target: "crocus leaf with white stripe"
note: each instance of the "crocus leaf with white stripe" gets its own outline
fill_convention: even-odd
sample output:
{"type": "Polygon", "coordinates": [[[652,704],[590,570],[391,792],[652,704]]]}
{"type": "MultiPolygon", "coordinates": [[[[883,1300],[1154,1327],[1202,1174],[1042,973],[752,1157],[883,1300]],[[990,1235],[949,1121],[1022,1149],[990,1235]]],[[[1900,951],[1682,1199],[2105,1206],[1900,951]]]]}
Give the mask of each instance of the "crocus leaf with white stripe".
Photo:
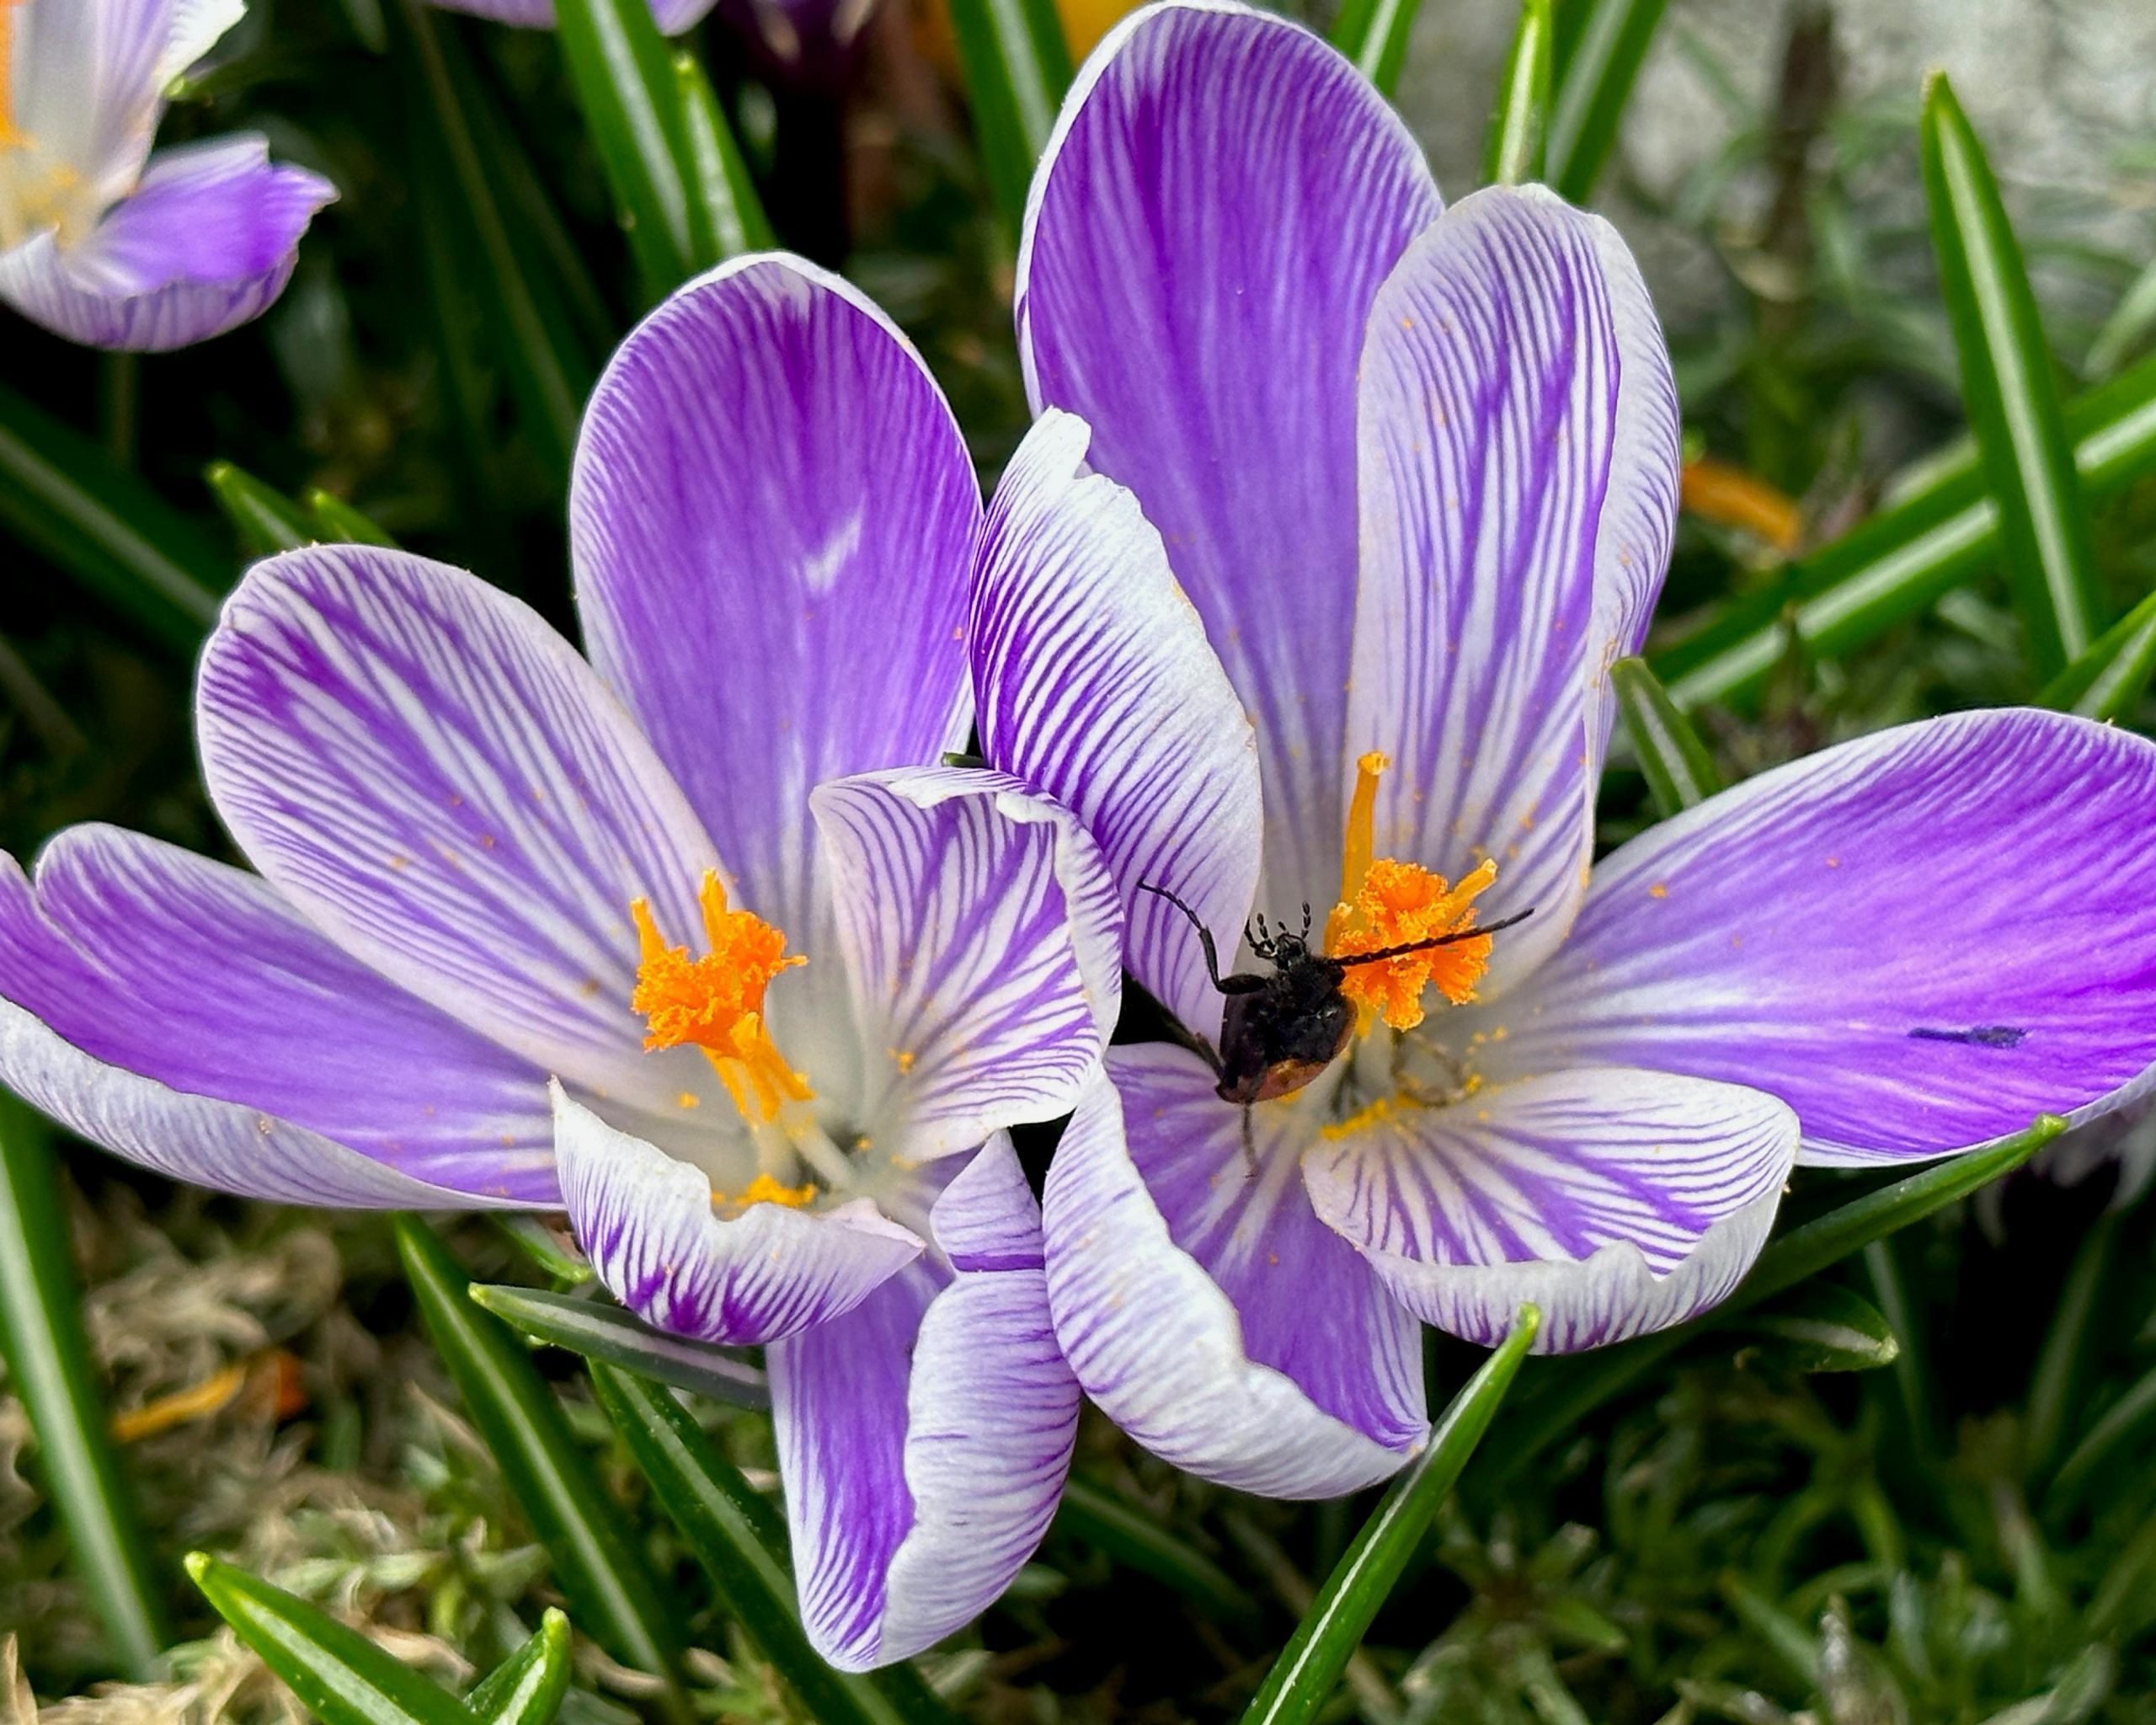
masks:
{"type": "MultiPolygon", "coordinates": [[[[667,300],[619,351],[590,404],[572,486],[573,545],[590,662],[523,605],[467,573],[378,544],[309,545],[257,564],[228,600],[201,660],[196,718],[211,796],[257,874],[101,826],[61,833],[29,873],[0,858],[0,1080],[117,1154],[218,1189],[310,1204],[565,1210],[597,1279],[668,1342],[766,1346],[815,1642],[857,1669],[890,1662],[957,1629],[1002,1590],[1045,1530],[1072,1449],[1077,1389],[1051,1335],[1038,1215],[1002,1135],[1065,1114],[1096,1073],[1120,1005],[1123,895],[1086,825],[1019,778],[933,765],[970,729],[974,694],[963,642],[975,567],[993,559],[1028,591],[1040,564],[1101,571],[1142,535],[1128,498],[1102,481],[1048,531],[989,541],[975,477],[950,409],[914,349],[859,291],[796,258],[767,254],[723,265],[667,300]],[[876,1466],[834,1470],[828,1434],[841,1428],[876,1466]]],[[[1068,489],[1085,436],[1071,426],[1050,466],[1047,490],[1068,489]]]]}
{"type": "Polygon", "coordinates": [[[1492,186],[1443,211],[1412,148],[1353,69],[1295,24],[1230,4],[1167,2],[1127,19],[1079,79],[1036,182],[1017,295],[1019,334],[1045,454],[1060,414],[1084,419],[1097,514],[1123,486],[1161,532],[1097,573],[1067,559],[1060,588],[1029,594],[990,559],[976,571],[974,656],[990,764],[1042,783],[1091,825],[1130,906],[1130,963],[1181,1020],[1186,1045],[1116,1049],[1065,1138],[1043,1200],[1049,1295],[1060,1338],[1089,1394],[1150,1448],[1209,1479],[1280,1496],[1331,1495],[1399,1467],[1422,1443],[1412,1319],[1489,1343],[1523,1300],[1541,1308],[1537,1349],[1580,1349],[1677,1326],[1730,1295],[1760,1251],[1796,1162],[1898,1162],[1983,1146],[2042,1113],[2091,1119],[2156,1083],[2155,745],[2072,718],[2029,712],[1966,714],[1845,745],[1715,796],[1710,767],[1671,741],[1673,819],[1596,863],[1593,800],[1619,702],[1614,667],[1637,651],[1671,552],[1678,463],[1677,400],[1665,344],[1638,271],[1614,230],[1537,186],[1492,186]],[[1241,897],[1254,879],[1259,922],[1242,957],[1241,897]],[[1193,612],[1220,672],[1193,650],[1193,612]]]}
{"type": "Polygon", "coordinates": [[[270,163],[264,138],[241,135],[151,152],[168,86],[242,16],[245,0],[187,4],[187,0],[18,0],[0,16],[0,127],[10,158],[0,182],[0,299],[51,331],[92,346],[133,350],[165,350],[203,340],[256,317],[277,298],[291,273],[299,242],[316,211],[336,195],[328,181],[305,169],[270,163]]]}

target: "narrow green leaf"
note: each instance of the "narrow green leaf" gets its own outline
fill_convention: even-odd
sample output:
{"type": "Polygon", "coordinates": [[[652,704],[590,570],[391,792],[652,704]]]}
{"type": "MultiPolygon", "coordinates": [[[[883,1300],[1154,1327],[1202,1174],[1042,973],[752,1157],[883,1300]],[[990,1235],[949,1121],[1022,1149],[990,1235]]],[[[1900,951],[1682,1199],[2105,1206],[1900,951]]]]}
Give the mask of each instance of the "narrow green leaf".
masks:
{"type": "Polygon", "coordinates": [[[1572,1359],[1552,1361],[1505,1421],[1493,1447],[1498,1480],[1513,1477],[1555,1439],[1573,1431],[1582,1419],[1700,1335],[1806,1279],[1828,1266],[1975,1192],[2021,1165],[2066,1128],[2056,1116],[2041,1116],[2029,1129],[1983,1148],[1931,1165],[1802,1224],[1770,1242],[1735,1293],[1721,1306],[1681,1325],[1572,1359]]]}
{"type": "Polygon", "coordinates": [[[417,1217],[399,1215],[393,1222],[400,1256],[430,1338],[461,1391],[466,1409],[535,1532],[553,1558],[558,1579],[587,1630],[624,1664],[670,1680],[660,1703],[670,1717],[686,1722],[691,1716],[677,1680],[684,1642],[681,1625],[661,1598],[642,1559],[622,1536],[622,1518],[573,1438],[559,1405],[511,1332],[467,1298],[470,1278],[446,1242],[417,1217]]]}
{"type": "Polygon", "coordinates": [[[1546,134],[1551,97],[1551,0],[1523,0],[1518,24],[1499,88],[1486,145],[1483,176],[1486,184],[1515,184],[1542,179],[1545,171],[1546,134]]]}
{"type": "MultiPolygon", "coordinates": [[[[1966,459],[1941,466],[1898,506],[1869,519],[1845,537],[1789,566],[1773,586],[1726,608],[1712,622],[1653,656],[1652,664],[1679,706],[1689,711],[1706,702],[1739,699],[1754,692],[1786,653],[1792,634],[1811,656],[1829,659],[1848,653],[1926,609],[1947,591],[1985,574],[1996,564],[2000,547],[1999,518],[1972,452],[1966,459]]],[[[2150,356],[2114,381],[2075,399],[2065,410],[2083,494],[2093,503],[2156,471],[2156,356],[2150,356]]]]}
{"type": "Polygon", "coordinates": [[[1344,0],[1330,34],[1332,45],[1353,62],[1382,94],[1391,96],[1396,86],[1413,25],[1422,0],[1344,0]]]}
{"type": "Polygon", "coordinates": [[[458,232],[469,238],[479,266],[478,291],[488,305],[481,326],[490,334],[519,406],[551,467],[565,477],[574,452],[583,401],[593,380],[591,368],[578,348],[561,309],[537,291],[536,276],[525,267],[499,199],[488,156],[510,146],[483,141],[482,134],[499,132],[500,125],[452,32],[423,0],[405,0],[399,12],[409,41],[409,69],[420,117],[430,136],[416,155],[420,173],[444,180],[441,196],[459,215],[458,232]]]}
{"type": "Polygon", "coordinates": [[[590,1370],[598,1399],[652,1487],[654,1496],[707,1572],[722,1604],[784,1678],[818,1725],[948,1725],[948,1713],[909,1665],[894,1666],[868,1676],[837,1673],[813,1650],[801,1626],[793,1583],[786,1561],[787,1535],[779,1512],[747,1482],[668,1390],[604,1362],[595,1360],[590,1370]]]}
{"type": "Polygon", "coordinates": [[[2129,1441],[2156,1429],[2156,1369],[2153,1369],[2133,1384],[2099,1417],[2061,1464],[2045,1503],[2047,1513],[2056,1515],[2068,1511],[2079,1498],[2097,1469],[2129,1441]]]}
{"type": "Polygon", "coordinates": [[[203,477],[218,505],[234,528],[247,558],[251,560],[304,547],[317,539],[314,526],[300,506],[264,482],[227,460],[211,462],[203,477]]]}
{"type": "Polygon", "coordinates": [[[0,1353],[35,1437],[35,1464],[65,1530],[74,1562],[104,1626],[114,1664],[140,1681],[147,1680],[166,1638],[153,1570],[107,1433],[108,1416],[81,1323],[82,1294],[70,1256],[71,1236],[50,1138],[43,1123],[8,1092],[0,1089],[0,1353]]]}
{"type": "Polygon", "coordinates": [[[2123,721],[2130,719],[2145,695],[2156,667],[2156,594],[2152,592],[2047,685],[2036,698],[2038,704],[2100,720],[2123,721]]]}
{"type": "Polygon", "coordinates": [[[472,1717],[457,1700],[352,1629],[309,1603],[248,1573],[197,1551],[184,1559],[188,1573],[218,1614],[323,1725],[472,1725],[472,1717]]]}
{"type": "Polygon", "coordinates": [[[1014,243],[1021,227],[1034,166],[1044,149],[1072,73],[1067,44],[1053,0],[951,0],[949,8],[975,133],[995,201],[1014,243]]]}
{"type": "Polygon", "coordinates": [[[1554,82],[1547,147],[1548,182],[1568,200],[1583,204],[1590,197],[1609,154],[1641,67],[1668,0],[1569,0],[1560,12],[1553,55],[1554,82]]]}
{"type": "Polygon", "coordinates": [[[99,446],[10,391],[0,388],[0,520],[15,535],[168,647],[191,655],[216,616],[220,597],[237,573],[232,559],[141,482],[113,464],[99,446]]]}
{"type": "Polygon", "coordinates": [[[685,130],[690,195],[702,208],[701,232],[708,234],[707,248],[696,260],[699,270],[748,252],[771,248],[776,242],[736,140],[709,79],[696,57],[685,51],[676,53],[673,61],[685,130]]]}
{"type": "Polygon", "coordinates": [[[1642,659],[1632,657],[1617,660],[1610,672],[1620,713],[1657,811],[1665,819],[1710,797],[1722,788],[1721,777],[1704,743],[1642,659]]]}
{"type": "Polygon", "coordinates": [[[1130,1507],[1110,1493],[1074,1476],[1068,1481],[1055,1518],[1055,1530],[1095,1547],[1124,1567],[1151,1576],[1201,1605],[1209,1614],[1245,1620],[1255,1619],[1260,1609],[1253,1597],[1207,1556],[1165,1529],[1157,1519],[1130,1507]]]}
{"type": "Polygon", "coordinates": [[[1891,1370],[1908,1441],[1917,1454],[1924,1454],[1934,1432],[1929,1379],[1924,1358],[1926,1342],[1917,1309],[1910,1296],[1894,1241],[1883,1239],[1868,1242],[1861,1253],[1876,1306],[1897,1339],[1898,1348],[1891,1370]]]}
{"type": "Polygon", "coordinates": [[[1540,1310],[1529,1304],[1521,1307],[1510,1333],[1445,1409],[1422,1455],[1396,1482],[1326,1582],[1244,1714],[1244,1725],[1283,1725],[1315,1719],[1326,1705],[1339,1677],[1490,1424],[1540,1327],[1540,1310]]]}
{"type": "Polygon", "coordinates": [[[2087,1354],[2089,1328],[2101,1307],[2100,1298],[2116,1229],[2116,1216],[2107,1214],[2088,1230],[2054,1305],[2053,1314],[2031,1378],[2024,1428],[2024,1466],[2029,1477],[2040,1477],[2064,1439],[2082,1363],[2087,1354]]]}
{"type": "Polygon", "coordinates": [[[1742,1318],[1738,1327],[1747,1334],[1763,1338],[1774,1344],[1777,1355],[1802,1372],[1818,1373],[1867,1370],[1891,1365],[1900,1354],[1898,1339],[1885,1316],[1870,1303],[1849,1290],[1827,1282],[1805,1285],[1742,1318]]]}
{"type": "Polygon", "coordinates": [[[1941,287],[1959,355],[1966,408],[1999,516],[2005,559],[2034,662],[2040,676],[2054,676],[2092,644],[2102,628],[2102,609],[2091,537],[2071,445],[2053,384],[2052,360],[2021,254],[1981,146],[1942,73],[1933,73],[1927,85],[1921,131],[1923,164],[1941,287]]]}
{"type": "Polygon", "coordinates": [[[2156,259],[2152,259],[2126,291],[2089,348],[2084,361],[2084,375],[2099,377],[2114,369],[2156,326],[2156,259]]]}
{"type": "Polygon", "coordinates": [[[675,61],[645,0],[556,0],[557,36],[621,222],[635,258],[647,302],[655,302],[697,271],[713,254],[704,207],[691,194],[687,177],[688,142],[675,61]]]}
{"type": "Polygon", "coordinates": [[[398,542],[370,517],[349,503],[318,486],[308,489],[303,501],[317,530],[316,537],[327,542],[355,543],[395,548],[398,542]]]}
{"type": "Polygon", "coordinates": [[[765,1408],[771,1404],[766,1373],[722,1349],[656,1331],[620,1306],[587,1297],[503,1284],[473,1284],[469,1291],[472,1300],[531,1338],[672,1386],[745,1407],[765,1408]]]}
{"type": "Polygon", "coordinates": [[[536,1268],[561,1289],[573,1289],[591,1283],[595,1274],[589,1260],[541,1216],[526,1213],[498,1212],[488,1218],[499,1232],[536,1268]]]}
{"type": "Polygon", "coordinates": [[[465,1708],[482,1725],[549,1725],[560,1711],[572,1676],[570,1628],[568,1618],[557,1609],[547,1610],[539,1629],[466,1697],[465,1708]]]}

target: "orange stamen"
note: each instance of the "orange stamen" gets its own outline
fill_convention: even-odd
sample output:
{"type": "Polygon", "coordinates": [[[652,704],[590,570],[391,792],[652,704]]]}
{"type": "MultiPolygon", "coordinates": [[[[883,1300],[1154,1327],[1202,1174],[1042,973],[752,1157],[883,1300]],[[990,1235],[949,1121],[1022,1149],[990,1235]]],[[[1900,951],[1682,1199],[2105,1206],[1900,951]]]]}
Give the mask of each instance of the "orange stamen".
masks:
{"type": "MultiPolygon", "coordinates": [[[[1374,750],[1360,757],[1343,845],[1342,898],[1327,919],[1325,950],[1331,958],[1344,959],[1458,932],[1474,926],[1472,901],[1495,881],[1496,862],[1487,859],[1454,885],[1420,865],[1373,855],[1374,804],[1378,778],[1390,763],[1374,750]]],[[[1486,936],[1458,941],[1384,962],[1348,969],[1342,991],[1358,1009],[1359,1030],[1367,1033],[1380,1017],[1395,1030],[1412,1029],[1423,1022],[1422,995],[1433,985],[1454,1005],[1468,1001],[1487,967],[1492,942],[1486,936]]]]}
{"type": "Polygon", "coordinates": [[[818,1187],[812,1182],[795,1187],[786,1186],[767,1172],[760,1172],[739,1194],[732,1196],[714,1190],[711,1199],[714,1209],[737,1215],[755,1204],[767,1203],[787,1208],[807,1208],[818,1196],[818,1187]]]}
{"type": "Polygon", "coordinates": [[[12,76],[13,44],[11,11],[19,0],[0,0],[0,149],[10,147],[19,140],[14,124],[12,96],[12,76]]]}
{"type": "Polygon", "coordinates": [[[802,955],[786,955],[784,933],[749,912],[728,910],[725,889],[715,870],[704,876],[699,895],[708,951],[693,959],[686,948],[668,946],[658,928],[647,900],[640,898],[629,906],[640,937],[640,962],[631,1006],[646,1018],[648,1050],[693,1044],[703,1050],[744,1118],[753,1124],[773,1119],[785,1103],[814,1099],[804,1078],[785,1061],[769,1035],[763,1017],[765,992],[777,973],[807,962],[802,955]]]}

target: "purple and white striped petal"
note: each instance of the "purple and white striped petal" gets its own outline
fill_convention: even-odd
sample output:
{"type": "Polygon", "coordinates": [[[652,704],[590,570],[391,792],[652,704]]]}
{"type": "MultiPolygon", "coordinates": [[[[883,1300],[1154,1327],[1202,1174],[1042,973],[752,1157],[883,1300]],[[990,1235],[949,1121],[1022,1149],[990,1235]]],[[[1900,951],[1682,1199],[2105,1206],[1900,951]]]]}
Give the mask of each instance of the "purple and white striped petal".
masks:
{"type": "MultiPolygon", "coordinates": [[[[553,0],[432,0],[432,3],[444,8],[524,28],[552,29],[557,23],[553,0]]],[[[682,34],[694,27],[711,10],[717,0],[651,0],[651,11],[662,35],[670,36],[682,34]]]]}
{"type": "Polygon", "coordinates": [[[887,1219],[867,1199],[814,1212],[760,1201],[726,1220],[716,1215],[711,1177],[633,1134],[616,1130],[555,1084],[552,1090],[558,1178],[574,1233],[602,1284],[640,1318],[670,1333],[715,1343],[749,1345],[775,1342],[847,1313],[921,1254],[923,1242],[910,1231],[887,1219]]]}
{"type": "MultiPolygon", "coordinates": [[[[125,1020],[138,1000],[128,984],[73,943],[44,914],[33,888],[13,858],[0,853],[0,1081],[70,1130],[128,1160],[194,1184],[278,1202],[355,1208],[488,1207],[499,1200],[438,1188],[253,1104],[193,1092],[163,1080],[152,1045],[160,1024],[125,1020]],[[105,1024],[91,1015],[110,1009],[115,1022],[105,1024]]],[[[186,1067],[189,1039],[182,1028],[176,1076],[199,1082],[203,1074],[186,1067]]]]}
{"type": "MultiPolygon", "coordinates": [[[[971,722],[963,644],[969,556],[981,515],[978,486],[955,419],[917,353],[881,312],[843,280],[792,257],[765,254],[730,262],[673,294],[622,344],[587,410],[572,483],[571,527],[579,606],[594,665],[628,704],[739,877],[749,905],[810,954],[828,951],[833,927],[808,810],[809,791],[825,780],[879,768],[925,764],[963,745],[971,722]]],[[[779,1044],[791,1049],[846,1009],[835,967],[814,964],[772,997],[779,1044]]]]}
{"type": "Polygon", "coordinates": [[[1521,1302],[1533,1300],[1544,1313],[1536,1352],[1572,1352],[1667,1327],[1716,1304],[1734,1289],[1764,1242],[1792,1165],[1799,1129],[1790,1108],[1761,1091],[1656,1072],[1605,1068],[1569,1071],[1483,1091],[1451,1107],[1393,1108],[1360,1129],[1320,1144],[1305,1164],[1305,1180],[1319,1215],[1364,1253],[1395,1295],[1418,1316],[1459,1337],[1492,1347],[1508,1332],[1521,1302]]]}
{"type": "Polygon", "coordinates": [[[1488,189],[1460,202],[1417,241],[1385,283],[1371,317],[1359,397],[1364,572],[1358,601],[1347,749],[1383,751],[1392,763],[1379,783],[1374,848],[1457,879],[1486,856],[1498,862],[1490,915],[1534,909],[1533,921],[1498,941],[1485,992],[1493,999],[1560,944],[1582,898],[1593,845],[1594,798],[1613,711],[1608,665],[1637,648],[1668,558],[1677,503],[1677,408],[1666,350],[1635,266],[1612,229],[1539,187],[1488,189]]]}
{"type": "Polygon", "coordinates": [[[197,713],[205,780],[221,815],[253,862],[329,937],[373,969],[545,1070],[621,1103],[674,1113],[679,1094],[712,1089],[709,1069],[692,1049],[645,1054],[643,1020],[630,1007],[639,951],[628,905],[645,896],[668,937],[686,943],[702,926],[696,892],[718,857],[663,766],[587,665],[529,608],[467,574],[396,551],[325,545],[258,563],[228,601],[201,663],[197,713]]]}
{"type": "Polygon", "coordinates": [[[1070,811],[1003,773],[926,767],[859,776],[819,787],[811,798],[828,866],[860,1039],[857,1064],[867,1076],[859,1117],[877,1145],[914,1162],[971,1150],[996,1130],[1064,1114],[1099,1061],[1120,1009],[1120,922],[1114,888],[1095,842],[1070,811]]]}
{"type": "Polygon", "coordinates": [[[1442,205],[1412,137],[1350,62],[1298,24],[1235,5],[1171,3],[1145,8],[1110,32],[1072,87],[1033,185],[1015,291],[1020,345],[1034,406],[1067,408],[1093,428],[1092,465],[1137,494],[1257,727],[1265,785],[1267,890],[1279,902],[1330,902],[1339,858],[1339,776],[1357,569],[1355,376],[1365,320],[1381,280],[1442,205]]]}
{"type": "Polygon", "coordinates": [[[1262,825],[1254,730],[1205,638],[1203,622],[1176,583],[1161,540],[1129,491],[1083,468],[1089,430],[1076,418],[1050,409],[1021,443],[993,498],[974,574],[971,635],[974,697],[981,746],[988,761],[1054,796],[1083,819],[1100,842],[1120,894],[1129,968],[1194,1033],[1217,1038],[1221,1007],[1188,921],[1140,882],[1175,892],[1233,952],[1251,909],[1262,854],[1262,825]]]}
{"type": "Polygon", "coordinates": [[[1050,1166],[1043,1201],[1049,1295],[1059,1340],[1088,1395],[1141,1445],[1185,1470],[1234,1488],[1280,1498],[1325,1498],[1354,1491],[1394,1473],[1427,1439],[1417,1327],[1350,1246],[1317,1220],[1300,1188],[1297,1155],[1311,1129],[1301,1110],[1283,1103],[1253,1110],[1255,1160],[1245,1162],[1240,1111],[1219,1101],[1203,1062],[1180,1048],[1155,1044],[1111,1049],[1107,1076],[1089,1085],[1050,1166]]]}
{"type": "Polygon", "coordinates": [[[316,211],[337,196],[328,182],[304,168],[270,162],[264,138],[241,135],[160,152],[152,158],[137,189],[106,212],[88,235],[69,245],[46,232],[0,256],[0,298],[46,329],[91,346],[137,351],[168,351],[216,336],[262,313],[282,292],[294,267],[298,243],[316,211]]]}
{"type": "Polygon", "coordinates": [[[0,921],[0,993],[88,1056],[184,1093],[274,1115],[435,1188],[544,1206],[558,1202],[544,1074],[375,975],[313,930],[258,878],[139,835],[106,826],[77,826],[56,836],[39,856],[34,890],[8,861],[0,921]]]}
{"type": "Polygon", "coordinates": [[[1855,1163],[1937,1156],[2023,1130],[2039,1111],[2086,1119],[2156,1084],[2156,747],[2129,732],[2052,713],[2005,709],[1955,714],[1854,740],[1761,775],[1648,831],[1599,864],[1572,939],[1521,993],[1486,1009],[1509,1033],[1487,1046],[1491,1076],[1588,1064],[1641,1065],[1756,1086],[1787,1101],[1802,1121],[1806,1163],[1855,1163]]]}
{"type": "Polygon", "coordinates": [[[999,1135],[970,1161],[934,1203],[931,1226],[952,1273],[947,1281],[923,1263],[891,1279],[847,1316],[775,1345],[767,1357],[804,1626],[819,1653],[841,1670],[868,1669],[916,1653],[970,1621],[1002,1592],[1043,1537],[1068,1471],[1076,1431],[1080,1394],[1048,1320],[1038,1210],[1007,1140],[999,1135]]]}

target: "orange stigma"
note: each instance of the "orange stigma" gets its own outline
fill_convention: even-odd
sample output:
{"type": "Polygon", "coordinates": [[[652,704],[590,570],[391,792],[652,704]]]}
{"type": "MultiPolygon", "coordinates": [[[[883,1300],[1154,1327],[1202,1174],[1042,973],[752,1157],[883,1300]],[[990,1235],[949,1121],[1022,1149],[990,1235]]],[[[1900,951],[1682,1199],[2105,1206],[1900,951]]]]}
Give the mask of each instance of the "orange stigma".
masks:
{"type": "Polygon", "coordinates": [[[648,901],[639,897],[630,907],[640,939],[640,960],[632,1005],[647,1021],[646,1049],[690,1045],[702,1049],[750,1124],[774,1119],[784,1103],[811,1101],[814,1092],[782,1057],[764,1024],[764,996],[769,985],[780,971],[806,963],[805,957],[786,954],[783,932],[749,912],[728,910],[724,886],[715,871],[707,871],[699,893],[708,951],[693,959],[686,947],[669,947],[655,924],[648,901]]]}
{"type": "MultiPolygon", "coordinates": [[[[1329,958],[1345,959],[1458,932],[1474,926],[1473,901],[1495,881],[1497,863],[1486,859],[1455,884],[1417,864],[1373,855],[1377,780],[1390,762],[1374,750],[1360,757],[1343,845],[1342,898],[1327,919],[1325,951],[1329,958]]],[[[1394,1030],[1411,1030],[1423,1022],[1423,993],[1433,985],[1454,1005],[1465,1003],[1487,968],[1492,943],[1487,936],[1457,941],[1377,964],[1349,968],[1342,981],[1342,991],[1358,1010],[1359,1030],[1368,1032],[1380,1017],[1394,1030]]]]}

